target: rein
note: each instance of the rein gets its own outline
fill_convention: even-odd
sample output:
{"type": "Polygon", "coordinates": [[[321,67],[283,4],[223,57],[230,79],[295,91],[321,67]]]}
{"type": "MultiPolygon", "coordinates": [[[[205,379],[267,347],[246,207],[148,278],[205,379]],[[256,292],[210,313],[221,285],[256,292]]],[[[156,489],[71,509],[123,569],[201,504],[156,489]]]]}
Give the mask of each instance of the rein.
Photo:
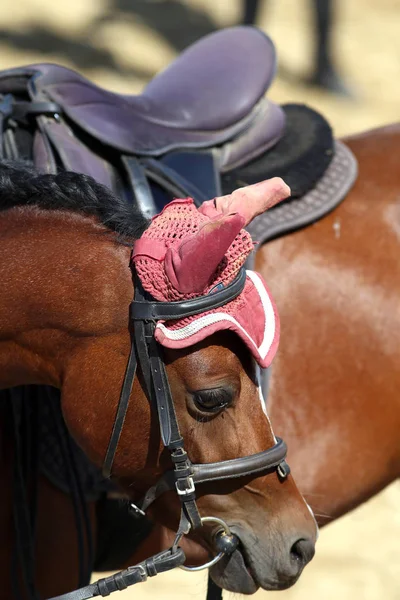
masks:
{"type": "Polygon", "coordinates": [[[135,296],[130,308],[130,316],[132,336],[131,348],[116,414],[103,466],[104,477],[110,477],[114,460],[126,415],[138,364],[142,372],[149,400],[157,412],[162,442],[170,453],[173,469],[166,471],[137,504],[130,503],[132,510],[138,515],[144,515],[149,506],[166,491],[175,490],[181,503],[180,520],[174,543],[171,548],[121,572],[69,593],[58,596],[50,600],[85,600],[99,595],[104,596],[143,581],[150,577],[183,565],[186,559],[184,552],[179,546],[180,539],[192,529],[198,529],[206,522],[213,522],[219,525],[219,531],[216,537],[217,555],[204,565],[197,567],[182,567],[188,570],[201,570],[212,566],[226,554],[232,554],[240,542],[224,521],[216,517],[201,517],[196,502],[196,484],[258,474],[276,469],[280,478],[285,479],[291,471],[285,460],[287,452],[286,443],[278,438],[274,446],[261,452],[245,457],[205,464],[193,464],[184,449],[184,441],[181,435],[161,349],[153,335],[158,319],[168,320],[192,316],[223,306],[235,298],[243,291],[246,281],[246,271],[242,268],[233,282],[224,289],[189,300],[174,302],[158,302],[144,290],[138,277],[134,272],[135,296]]]}

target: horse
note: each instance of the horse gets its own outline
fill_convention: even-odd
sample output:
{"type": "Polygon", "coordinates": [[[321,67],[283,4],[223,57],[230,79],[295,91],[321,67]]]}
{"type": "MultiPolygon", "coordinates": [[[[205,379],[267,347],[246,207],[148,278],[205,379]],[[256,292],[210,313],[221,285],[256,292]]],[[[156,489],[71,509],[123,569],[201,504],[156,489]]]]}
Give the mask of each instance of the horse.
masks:
{"type": "MultiPolygon", "coordinates": [[[[354,135],[343,140],[356,156],[359,172],[355,185],[336,209],[315,224],[274,240],[256,250],[256,268],[268,282],[276,299],[282,319],[280,348],[271,367],[267,400],[268,413],[275,431],[288,441],[288,458],[299,489],[310,505],[321,528],[369,499],[400,476],[400,448],[398,442],[400,419],[398,355],[397,333],[400,329],[400,311],[397,299],[400,294],[400,267],[398,259],[399,230],[398,226],[400,177],[397,167],[397,151],[400,145],[400,125],[396,124],[354,135]]],[[[119,568],[171,543],[173,532],[156,524],[145,542],[113,568],[119,568]]],[[[193,564],[199,564],[207,558],[204,550],[192,540],[186,538],[184,545],[186,555],[193,564]]]]}
{"type": "MultiPolygon", "coordinates": [[[[232,547],[229,559],[215,566],[217,582],[233,591],[252,592],[260,585],[274,590],[292,585],[313,555],[317,527],[284,462],[286,450],[282,441],[276,440],[263,412],[253,354],[264,366],[276,351],[278,327],[272,303],[265,307],[272,321],[264,324],[269,337],[256,342],[246,333],[242,342],[237,334],[212,322],[182,344],[168,345],[168,336],[174,337],[166,325],[159,325],[159,342],[155,342],[154,320],[188,322],[197,327],[196,316],[225,306],[235,307],[225,320],[243,319],[239,313],[250,305],[257,313],[264,305],[253,304],[259,289],[263,303],[268,303],[267,288],[261,289],[260,279],[239,268],[252,248],[251,238],[242,228],[258,214],[287,195],[289,190],[278,178],[222,198],[218,207],[211,200],[201,214],[191,201],[175,201],[149,225],[137,212],[87,176],[67,172],[56,175],[38,174],[34,169],[5,162],[1,167],[1,225],[2,267],[0,382],[2,389],[24,384],[52,385],[61,389],[62,411],[69,429],[89,459],[117,479],[133,500],[145,499],[135,507],[139,512],[148,508],[156,520],[178,531],[178,538],[171,552],[159,555],[126,575],[125,584],[143,580],[143,573],[153,575],[182,562],[177,541],[192,528],[209,550],[221,548],[217,534],[222,529],[228,540],[240,540],[240,547],[232,547]],[[138,275],[132,280],[131,261],[133,243],[134,271],[138,275]],[[165,367],[157,346],[164,348],[165,367]],[[148,396],[155,402],[156,411],[149,406],[148,396]],[[149,288],[159,301],[149,300],[149,288]],[[201,288],[213,290],[211,294],[200,294],[201,288]],[[136,378],[136,357],[141,368],[136,378]],[[165,247],[165,263],[159,259],[165,247]],[[187,455],[182,439],[189,445],[187,455]],[[193,492],[199,487],[197,501],[193,492]]],[[[114,578],[88,594],[117,590],[120,580],[114,578]]]]}
{"type": "MultiPolygon", "coordinates": [[[[274,54],[272,42],[253,29],[237,28],[216,34],[194,46],[163,74],[159,75],[142,97],[121,97],[97,88],[73,72],[51,65],[41,65],[7,71],[0,78],[0,93],[13,92],[4,96],[0,107],[6,127],[5,150],[8,157],[33,157],[38,166],[49,173],[55,173],[60,165],[67,169],[78,170],[91,174],[110,187],[121,188],[121,178],[125,185],[120,194],[130,203],[134,195],[141,213],[150,217],[159,203],[160,186],[171,195],[179,196],[183,192],[195,198],[198,206],[207,198],[217,196],[214,192],[217,181],[215,170],[219,172],[225,194],[230,195],[233,188],[277,174],[289,178],[295,203],[322,178],[326,188],[325,171],[329,172],[331,160],[334,170],[339,168],[336,159],[344,149],[334,145],[330,128],[320,115],[304,107],[293,106],[279,107],[266,98],[261,98],[272,80],[274,69],[274,54]],[[203,79],[208,80],[214,81],[211,115],[201,107],[200,94],[203,79]],[[116,177],[109,165],[116,166],[115,149],[121,153],[125,173],[116,177]],[[152,117],[161,97],[164,125],[152,117]],[[90,93],[91,102],[97,101],[100,108],[95,114],[88,111],[89,104],[84,96],[90,93]],[[135,124],[135,137],[128,136],[127,121],[135,124]],[[26,141],[33,129],[33,146],[25,152],[26,141]],[[221,103],[231,81],[237,82],[230,89],[226,104],[221,103]],[[250,69],[246,61],[249,55],[253,66],[255,58],[260,69],[250,69]],[[142,171],[155,186],[150,194],[142,171]],[[199,102],[192,104],[198,90],[199,102]],[[180,91],[178,104],[175,97],[178,87],[180,91]],[[132,153],[141,156],[140,162],[133,157],[132,153]],[[108,120],[113,127],[102,127],[108,120]],[[243,83],[248,94],[243,98],[243,83]],[[39,129],[31,127],[36,119],[39,129]],[[187,179],[188,167],[193,181],[187,179]],[[243,78],[231,76],[242,72],[243,78]],[[186,130],[188,123],[195,128],[186,130]],[[225,69],[219,69],[221,60],[225,69]],[[14,127],[17,122],[22,131],[14,127]],[[184,94],[189,88],[192,94],[184,94]],[[247,52],[241,52],[245,45],[247,52]]],[[[110,358],[104,352],[105,339],[97,340],[92,348],[88,334],[82,336],[82,351],[77,360],[67,358],[75,343],[61,347],[58,357],[63,368],[71,367],[75,375],[80,369],[90,378],[75,385],[72,379],[63,380],[63,407],[65,418],[75,437],[93,460],[99,465],[104,458],[107,445],[101,419],[105,416],[110,430],[117,401],[114,383],[125,370],[123,363],[129,352],[121,347],[118,336],[106,331],[103,336],[110,345],[110,358]],[[90,405],[74,407],[73,393],[86,393],[91,400],[102,384],[108,395],[99,399],[101,412],[90,405]],[[119,372],[110,376],[107,367],[114,358],[118,361],[119,372]],[[97,363],[91,363],[91,349],[103,368],[95,371],[97,363]],[[88,445],[87,435],[96,435],[97,446],[88,445]],[[65,384],[70,392],[65,403],[65,384]],[[79,418],[79,410],[84,411],[83,418],[79,418]],[[74,420],[75,409],[78,420],[74,420]]],[[[63,175],[68,194],[58,188],[59,179],[51,180],[51,192],[68,209],[79,207],[88,212],[83,196],[89,198],[92,213],[98,205],[95,189],[104,201],[104,190],[100,191],[82,177],[78,180],[63,175]],[[78,186],[83,188],[81,195],[78,186]]],[[[116,231],[124,238],[127,230],[118,228],[127,220],[131,224],[132,212],[113,196],[105,213],[100,202],[99,217],[109,224],[110,217],[116,231]]],[[[57,343],[58,331],[40,340],[48,346],[49,352],[44,361],[37,352],[29,352],[24,346],[19,348],[19,359],[26,360],[27,368],[46,369],[54,358],[51,343],[57,343]]],[[[26,183],[32,174],[22,177],[18,188],[21,206],[17,210],[35,215],[34,209],[25,206],[29,198],[40,196],[41,188],[29,188],[26,183]]],[[[340,181],[340,197],[329,198],[308,220],[320,218],[342,199],[349,187],[347,182],[340,181]]],[[[86,302],[78,297],[77,289],[70,302],[76,307],[90,307],[90,299],[99,297],[85,283],[86,302]]],[[[61,385],[50,372],[53,378],[27,381],[20,377],[25,368],[19,364],[9,370],[11,376],[15,368],[19,383],[47,383],[61,385]]],[[[149,477],[144,468],[140,472],[140,482],[135,484],[138,492],[145,492],[144,478],[149,477]]],[[[119,433],[118,426],[108,447],[107,457],[112,458],[114,445],[119,433]]],[[[217,582],[228,585],[216,566],[212,570],[217,582]]],[[[163,508],[161,518],[165,525],[171,524],[171,514],[163,508]]],[[[291,223],[289,229],[306,225],[304,217],[291,223]]],[[[126,296],[132,298],[132,284],[124,280],[126,296]]],[[[113,313],[111,323],[123,323],[121,313],[113,313]]],[[[46,300],[50,297],[48,283],[41,292],[41,299],[46,300]]],[[[65,289],[70,281],[58,275],[58,284],[65,289]]],[[[93,265],[88,258],[83,270],[93,274],[93,265]]],[[[80,277],[68,262],[72,281],[80,277]]],[[[144,375],[138,385],[141,390],[149,386],[144,375]]],[[[46,207],[54,208],[47,189],[46,207]]],[[[77,248],[73,257],[82,261],[82,253],[77,248]]],[[[274,237],[282,233],[282,229],[272,227],[274,237]]],[[[49,211],[44,213],[50,223],[53,214],[49,211]]],[[[220,356],[220,346],[215,346],[215,357],[220,356]]],[[[84,248],[94,258],[90,244],[84,248]]],[[[239,554],[233,554],[230,561],[234,566],[234,557],[239,560],[239,554]]],[[[270,388],[268,404],[274,405],[270,388]]],[[[125,247],[122,243],[118,249],[122,256],[125,247]]],[[[234,340],[225,342],[229,351],[234,340]]],[[[130,456],[127,441],[123,450],[130,456]]],[[[143,434],[149,418],[138,433],[143,434]]],[[[176,351],[170,348],[167,352],[174,357],[176,351]]],[[[112,304],[113,297],[108,286],[109,300],[112,304]]],[[[69,304],[62,294],[62,306],[69,304]]],[[[210,353],[209,349],[201,346],[200,351],[210,353]]],[[[222,509],[215,494],[212,499],[222,509]]],[[[280,462],[281,474],[285,475],[285,469],[280,462]]],[[[165,433],[165,424],[161,422],[161,431],[165,433]]],[[[79,404],[80,395],[75,397],[75,404],[79,404]]],[[[100,227],[99,234],[109,231],[100,227]]],[[[65,588],[54,583],[56,590],[65,588]]],[[[128,331],[124,330],[125,340],[129,337],[128,331]]],[[[236,572],[243,572],[243,563],[236,572]]],[[[47,238],[43,226],[43,240],[47,238]]],[[[198,542],[205,545],[200,535],[198,542]]],[[[276,377],[272,369],[272,382],[276,377]]],[[[119,445],[117,457],[121,459],[119,445]]],[[[61,262],[60,248],[57,257],[61,262]]],[[[166,367],[173,371],[172,364],[166,367]]],[[[199,474],[201,465],[196,465],[199,474]]],[[[93,522],[93,509],[90,513],[93,522]]]]}

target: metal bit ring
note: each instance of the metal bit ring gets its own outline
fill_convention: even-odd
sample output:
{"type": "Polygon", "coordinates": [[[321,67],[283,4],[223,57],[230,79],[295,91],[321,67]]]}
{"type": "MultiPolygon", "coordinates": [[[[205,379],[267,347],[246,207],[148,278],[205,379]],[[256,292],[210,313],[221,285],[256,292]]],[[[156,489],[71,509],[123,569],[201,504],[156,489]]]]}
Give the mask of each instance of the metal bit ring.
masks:
{"type": "MultiPolygon", "coordinates": [[[[180,568],[186,571],[194,572],[203,570],[211,567],[221,560],[221,559],[226,553],[221,551],[214,557],[211,560],[204,564],[199,566],[187,566],[181,565],[180,568]]],[[[223,533],[226,535],[232,535],[231,531],[228,525],[222,519],[215,517],[201,517],[202,524],[208,522],[214,522],[220,525],[223,529],[223,533]]]]}

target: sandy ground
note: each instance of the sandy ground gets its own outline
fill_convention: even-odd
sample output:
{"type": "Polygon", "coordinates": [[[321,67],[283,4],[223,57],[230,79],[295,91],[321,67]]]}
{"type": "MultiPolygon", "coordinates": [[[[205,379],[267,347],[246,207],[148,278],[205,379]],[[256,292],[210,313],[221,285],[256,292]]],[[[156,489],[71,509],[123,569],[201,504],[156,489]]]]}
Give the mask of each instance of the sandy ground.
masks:
{"type": "MultiPolygon", "coordinates": [[[[220,27],[235,24],[239,18],[240,6],[238,0],[185,0],[154,1],[134,0],[71,0],[61,3],[48,0],[2,0],[0,28],[0,68],[40,61],[55,61],[83,72],[97,82],[116,90],[133,93],[139,92],[149,78],[171,61],[181,49],[199,37],[220,27]]],[[[339,19],[336,34],[336,58],[345,79],[355,94],[355,100],[339,99],[301,84],[298,76],[307,73],[311,63],[310,3],[303,0],[281,0],[264,4],[258,24],[273,37],[277,45],[281,71],[270,91],[270,97],[279,102],[293,101],[307,103],[317,108],[330,119],[338,136],[397,120],[399,116],[400,76],[400,3],[395,0],[342,0],[338,3],[339,19]]],[[[278,594],[281,600],[391,600],[400,599],[400,484],[394,483],[390,488],[360,509],[324,529],[318,542],[317,555],[295,588],[278,594]]],[[[164,600],[203,599],[205,595],[205,576],[174,572],[157,578],[118,598],[159,598],[164,600]]],[[[256,597],[266,597],[266,592],[259,592],[256,597]]]]}

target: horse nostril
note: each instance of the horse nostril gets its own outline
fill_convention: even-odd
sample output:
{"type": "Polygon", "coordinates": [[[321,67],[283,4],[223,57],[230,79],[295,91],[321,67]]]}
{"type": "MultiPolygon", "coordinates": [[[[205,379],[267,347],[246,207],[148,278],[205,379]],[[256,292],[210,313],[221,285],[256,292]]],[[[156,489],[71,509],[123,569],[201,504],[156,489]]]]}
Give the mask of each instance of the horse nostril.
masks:
{"type": "Polygon", "coordinates": [[[299,563],[303,566],[310,562],[313,557],[315,553],[315,547],[314,543],[310,540],[304,539],[299,539],[292,545],[290,553],[291,559],[299,563]]]}

